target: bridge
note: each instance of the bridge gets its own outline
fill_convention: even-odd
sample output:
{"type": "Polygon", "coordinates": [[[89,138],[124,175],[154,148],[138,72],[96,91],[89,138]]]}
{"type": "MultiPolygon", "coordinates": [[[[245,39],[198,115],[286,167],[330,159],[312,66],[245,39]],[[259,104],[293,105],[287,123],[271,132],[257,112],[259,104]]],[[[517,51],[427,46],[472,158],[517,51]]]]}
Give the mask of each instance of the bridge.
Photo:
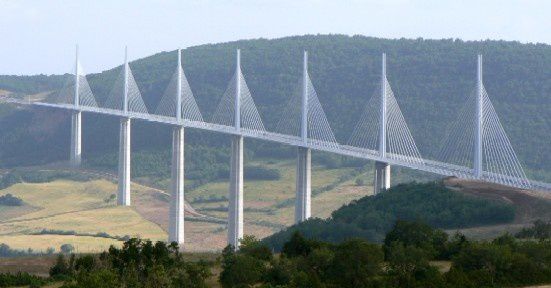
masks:
{"type": "Polygon", "coordinates": [[[387,77],[386,55],[382,53],[381,80],[377,92],[368,102],[348,142],[338,143],[333,133],[308,73],[308,52],[304,52],[301,96],[290,99],[274,132],[265,128],[241,69],[240,60],[240,50],[237,51],[235,72],[221,99],[212,119],[205,121],[198,107],[182,67],[181,54],[179,49],[174,73],[155,111],[148,111],[131,71],[126,50],[124,64],[111,92],[104,103],[98,103],[90,87],[79,63],[77,48],[74,74],[58,93],[44,100],[34,101],[13,97],[3,98],[3,102],[71,110],[70,164],[77,169],[81,163],[81,119],[83,112],[116,116],[120,118],[120,130],[117,205],[131,205],[130,183],[131,121],[138,120],[162,123],[173,127],[169,222],[169,240],[184,244],[184,132],[186,128],[207,130],[231,135],[231,148],[228,221],[228,243],[237,248],[243,235],[243,152],[244,138],[252,138],[280,143],[297,147],[295,223],[307,220],[311,214],[311,150],[323,151],[375,161],[374,194],[390,188],[390,166],[395,165],[442,175],[490,182],[519,188],[551,191],[551,184],[528,180],[494,109],[483,83],[482,56],[478,54],[477,83],[450,131],[438,161],[422,158],[404,118],[387,77]]]}

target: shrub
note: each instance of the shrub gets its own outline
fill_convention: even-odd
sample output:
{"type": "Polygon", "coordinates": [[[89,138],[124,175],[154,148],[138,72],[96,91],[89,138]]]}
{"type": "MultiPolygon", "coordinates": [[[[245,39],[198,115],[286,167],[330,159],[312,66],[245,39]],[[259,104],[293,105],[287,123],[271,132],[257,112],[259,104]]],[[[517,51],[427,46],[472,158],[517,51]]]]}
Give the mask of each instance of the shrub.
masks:
{"type": "Polygon", "coordinates": [[[60,246],[60,251],[65,254],[68,254],[73,252],[74,250],[74,246],[71,244],[64,244],[60,246]]]}
{"type": "Polygon", "coordinates": [[[279,180],[281,177],[280,171],[276,169],[272,169],[261,166],[245,166],[244,171],[244,175],[245,179],[250,180],[279,180]]]}
{"type": "Polygon", "coordinates": [[[8,193],[8,194],[0,196],[0,205],[9,206],[22,206],[24,203],[21,199],[12,195],[8,193]]]}

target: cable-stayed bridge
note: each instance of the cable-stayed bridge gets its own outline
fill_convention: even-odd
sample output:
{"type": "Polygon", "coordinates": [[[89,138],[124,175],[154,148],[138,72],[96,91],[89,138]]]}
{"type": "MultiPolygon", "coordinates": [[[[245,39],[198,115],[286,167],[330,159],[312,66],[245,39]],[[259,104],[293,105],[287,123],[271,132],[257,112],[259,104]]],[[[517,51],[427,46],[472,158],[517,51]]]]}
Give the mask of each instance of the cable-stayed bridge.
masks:
{"type": "Polygon", "coordinates": [[[302,90],[299,97],[292,97],[283,112],[275,131],[268,131],[265,127],[241,69],[239,49],[237,53],[235,71],[211,119],[205,120],[201,114],[183,70],[179,51],[174,73],[155,110],[148,111],[128,63],[127,56],[113,88],[104,103],[98,103],[89,85],[79,62],[77,49],[74,74],[58,92],[45,100],[35,101],[23,98],[2,98],[5,102],[70,110],[72,114],[70,162],[76,169],[81,164],[81,117],[83,112],[118,116],[121,120],[119,146],[118,187],[117,204],[130,206],[130,163],[131,123],[133,119],[160,123],[173,126],[171,193],[170,207],[169,240],[184,244],[184,128],[193,128],[228,134],[232,137],[230,172],[228,229],[228,243],[237,247],[243,234],[243,138],[251,138],[281,143],[297,147],[295,222],[300,222],[310,218],[311,172],[311,150],[323,151],[375,161],[374,193],[390,188],[390,165],[397,165],[440,175],[485,181],[519,188],[551,191],[551,184],[528,180],[483,85],[482,56],[478,55],[477,84],[468,97],[446,139],[438,161],[423,158],[415,143],[387,78],[385,53],[382,57],[381,81],[377,90],[368,102],[347,143],[337,142],[308,73],[308,54],[304,51],[302,90]]]}

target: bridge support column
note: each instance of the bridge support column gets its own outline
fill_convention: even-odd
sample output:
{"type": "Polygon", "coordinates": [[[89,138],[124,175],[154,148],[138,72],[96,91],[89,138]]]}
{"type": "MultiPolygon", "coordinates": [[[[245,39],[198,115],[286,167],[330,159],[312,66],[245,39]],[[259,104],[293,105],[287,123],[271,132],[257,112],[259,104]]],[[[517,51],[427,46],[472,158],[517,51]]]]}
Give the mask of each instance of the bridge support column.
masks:
{"type": "Polygon", "coordinates": [[[239,135],[235,135],[232,139],[231,152],[230,175],[229,200],[228,215],[228,243],[238,249],[240,240],[243,236],[243,137],[239,135]]]}
{"type": "Polygon", "coordinates": [[[118,178],[118,194],[117,201],[118,205],[126,206],[130,206],[130,161],[131,137],[130,133],[131,129],[131,122],[130,118],[125,117],[121,119],[120,131],[119,146],[119,155],[118,178]]]}
{"type": "Polygon", "coordinates": [[[298,147],[297,152],[296,182],[296,191],[295,214],[295,223],[299,223],[308,219],[311,215],[311,149],[303,147],[298,147]]]}
{"type": "Polygon", "coordinates": [[[375,164],[374,183],[374,189],[373,191],[374,195],[375,195],[379,193],[383,190],[389,189],[390,187],[390,166],[388,163],[382,162],[378,162],[378,160],[375,164]]]}
{"type": "Polygon", "coordinates": [[[81,164],[81,121],[82,111],[73,111],[71,117],[71,132],[70,155],[70,165],[75,168],[78,168],[81,164]]]}
{"type": "Polygon", "coordinates": [[[173,132],[172,155],[171,180],[171,194],[169,222],[169,242],[176,242],[181,245],[184,244],[184,126],[179,126],[174,128],[173,132]]]}

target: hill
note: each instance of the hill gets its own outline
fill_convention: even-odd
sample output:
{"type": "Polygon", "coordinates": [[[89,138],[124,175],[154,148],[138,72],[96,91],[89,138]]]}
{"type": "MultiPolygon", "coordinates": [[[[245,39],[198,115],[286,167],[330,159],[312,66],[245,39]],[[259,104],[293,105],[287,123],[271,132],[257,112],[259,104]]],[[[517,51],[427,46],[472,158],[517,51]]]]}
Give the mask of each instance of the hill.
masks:
{"type": "MultiPolygon", "coordinates": [[[[301,55],[303,49],[310,50],[310,74],[330,123],[339,142],[346,142],[364,106],[375,90],[379,80],[380,68],[380,54],[384,51],[388,56],[388,77],[422,155],[429,158],[436,158],[447,129],[457,116],[457,111],[475,85],[476,53],[484,54],[484,76],[486,88],[516,151],[530,177],[551,182],[551,148],[548,137],[551,125],[551,71],[551,46],[542,44],[522,44],[517,42],[497,41],[466,42],[461,40],[383,39],[359,36],[324,35],[311,35],[270,40],[260,39],[191,47],[183,51],[184,67],[199,106],[206,119],[210,118],[232,74],[235,48],[242,48],[242,68],[256,103],[268,129],[274,129],[282,109],[300,85],[301,55]]],[[[0,128],[4,132],[0,146],[0,165],[7,167],[36,164],[67,159],[69,123],[66,112],[43,110],[33,111],[9,109],[0,114],[0,128]]],[[[134,75],[149,109],[153,110],[160,98],[174,69],[175,52],[163,52],[131,62],[134,75]]],[[[86,114],[83,121],[84,157],[90,160],[101,158],[106,153],[115,153],[118,139],[118,120],[86,114]]],[[[171,161],[166,149],[170,144],[170,128],[149,123],[134,124],[133,141],[134,151],[140,151],[158,160],[158,166],[147,168],[148,173],[157,173],[171,161]]],[[[212,153],[207,159],[191,159],[190,172],[204,173],[204,167],[221,167],[224,176],[229,140],[222,136],[189,130],[186,140],[191,146],[208,147],[212,153]]],[[[60,88],[60,76],[0,76],[0,89],[23,93],[35,93],[60,88]]],[[[89,82],[100,102],[106,98],[118,73],[118,67],[101,73],[89,75],[89,82]]],[[[271,144],[248,141],[246,148],[250,156],[291,157],[295,155],[292,149],[271,144]]],[[[115,169],[116,165],[112,163],[109,169],[115,169]]]]}
{"type": "Polygon", "coordinates": [[[448,229],[451,234],[457,231],[469,231],[470,227],[476,227],[477,231],[470,231],[469,236],[480,238],[489,238],[487,229],[493,229],[494,236],[498,236],[509,229],[503,224],[516,224],[516,232],[522,227],[527,225],[536,219],[551,219],[551,215],[548,211],[551,206],[551,199],[531,194],[527,191],[510,189],[493,185],[458,181],[452,178],[443,183],[432,182],[421,184],[417,183],[401,184],[375,196],[367,196],[354,201],[332,212],[330,218],[324,219],[312,219],[285,229],[262,240],[269,246],[279,250],[295,231],[299,231],[307,237],[337,243],[352,238],[362,238],[370,241],[381,242],[384,236],[392,227],[397,220],[427,222],[431,227],[448,229]]]}

